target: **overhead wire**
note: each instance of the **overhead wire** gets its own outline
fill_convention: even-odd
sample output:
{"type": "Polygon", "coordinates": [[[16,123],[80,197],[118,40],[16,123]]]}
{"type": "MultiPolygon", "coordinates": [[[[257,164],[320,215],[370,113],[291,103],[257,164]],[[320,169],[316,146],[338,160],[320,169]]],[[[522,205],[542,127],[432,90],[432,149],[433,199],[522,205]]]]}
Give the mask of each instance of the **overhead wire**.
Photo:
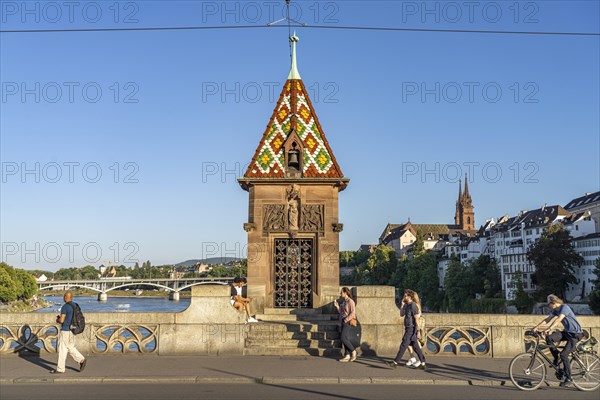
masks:
{"type": "MultiPolygon", "coordinates": [[[[407,28],[393,27],[344,26],[330,25],[298,25],[297,28],[313,29],[352,30],[379,31],[414,32],[445,33],[499,34],[520,35],[546,35],[569,36],[600,36],[600,33],[592,32],[570,32],[548,31],[514,31],[492,30],[458,29],[407,28]]],[[[254,29],[277,28],[287,28],[291,33],[291,24],[289,20],[287,25],[234,25],[212,26],[193,26],[171,27],[134,27],[112,28],[83,28],[61,29],[6,29],[0,30],[0,33],[58,33],[81,32],[113,32],[136,31],[167,31],[190,30],[211,30],[234,29],[254,29]]]]}

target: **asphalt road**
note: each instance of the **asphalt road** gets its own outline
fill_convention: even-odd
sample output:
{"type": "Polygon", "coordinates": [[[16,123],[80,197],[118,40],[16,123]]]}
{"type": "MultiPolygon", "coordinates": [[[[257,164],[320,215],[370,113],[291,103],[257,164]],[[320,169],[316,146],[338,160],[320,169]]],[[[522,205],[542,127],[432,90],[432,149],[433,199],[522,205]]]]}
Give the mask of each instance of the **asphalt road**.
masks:
{"type": "Polygon", "coordinates": [[[226,400],[235,399],[244,400],[259,399],[263,400],[332,399],[362,400],[407,399],[431,399],[448,400],[452,399],[477,400],[484,399],[533,400],[537,399],[584,400],[591,399],[596,400],[600,399],[600,391],[590,392],[581,392],[574,389],[566,389],[554,387],[542,388],[532,392],[524,392],[509,386],[500,387],[461,386],[387,385],[279,385],[257,384],[109,384],[76,384],[72,385],[54,384],[5,384],[0,387],[0,400],[30,400],[35,399],[54,400],[92,400],[96,399],[121,400],[142,399],[146,400],[171,399],[211,399],[226,400]]]}

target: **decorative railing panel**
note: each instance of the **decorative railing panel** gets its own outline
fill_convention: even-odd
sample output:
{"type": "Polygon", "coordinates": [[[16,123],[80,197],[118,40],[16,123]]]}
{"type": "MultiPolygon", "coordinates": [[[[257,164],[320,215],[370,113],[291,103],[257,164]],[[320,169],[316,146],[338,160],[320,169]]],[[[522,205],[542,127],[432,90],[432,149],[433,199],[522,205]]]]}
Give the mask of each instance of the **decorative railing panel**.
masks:
{"type": "Polygon", "coordinates": [[[426,353],[435,355],[450,354],[458,355],[469,354],[479,356],[492,356],[491,349],[492,349],[491,338],[491,327],[432,327],[427,329],[427,334],[426,353]]]}
{"type": "Polygon", "coordinates": [[[49,352],[56,352],[56,343],[58,336],[59,327],[55,324],[35,325],[24,324],[26,325],[0,325],[0,353],[5,353],[27,351],[38,353],[42,350],[49,352]]]}
{"type": "Polygon", "coordinates": [[[111,324],[106,325],[91,325],[92,335],[95,341],[93,349],[94,352],[103,354],[112,353],[129,353],[133,352],[144,353],[156,353],[158,348],[159,329],[159,325],[141,325],[129,324],[125,325],[111,324]]]}

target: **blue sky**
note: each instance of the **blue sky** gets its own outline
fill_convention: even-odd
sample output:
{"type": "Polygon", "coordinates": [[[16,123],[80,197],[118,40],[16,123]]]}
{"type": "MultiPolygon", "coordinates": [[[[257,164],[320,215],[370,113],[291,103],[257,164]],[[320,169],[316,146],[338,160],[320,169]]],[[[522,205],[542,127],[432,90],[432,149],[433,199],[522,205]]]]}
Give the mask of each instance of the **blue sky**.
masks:
{"type": "MultiPolygon", "coordinates": [[[[0,113],[2,177],[0,200],[2,260],[16,266],[51,270],[94,261],[173,263],[192,258],[244,255],[246,238],[242,225],[247,222],[248,196],[236,182],[254,153],[290,68],[287,28],[171,31],[0,34],[0,113]]],[[[375,243],[387,222],[452,223],[459,175],[474,170],[469,182],[478,226],[487,220],[548,204],[561,204],[600,187],[599,37],[365,31],[297,28],[299,69],[331,147],[350,184],[340,195],[341,249],[356,249],[362,243],[375,243]]],[[[598,1],[473,2],[470,9],[461,2],[342,1],[297,1],[292,14],[310,25],[575,32],[600,32],[598,1]]],[[[122,1],[75,2],[72,11],[57,2],[1,2],[2,30],[183,26],[263,25],[281,16],[281,2],[122,1]]]]}

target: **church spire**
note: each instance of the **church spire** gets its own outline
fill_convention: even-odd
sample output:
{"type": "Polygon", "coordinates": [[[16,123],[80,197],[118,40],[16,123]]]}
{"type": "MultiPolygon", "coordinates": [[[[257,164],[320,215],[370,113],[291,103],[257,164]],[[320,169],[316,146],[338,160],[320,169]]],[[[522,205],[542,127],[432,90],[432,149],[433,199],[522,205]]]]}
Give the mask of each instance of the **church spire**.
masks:
{"type": "Polygon", "coordinates": [[[291,64],[291,68],[287,79],[289,80],[294,79],[301,79],[300,75],[297,68],[296,48],[296,44],[299,40],[299,37],[297,37],[294,31],[294,35],[289,38],[292,47],[291,64]]]}
{"type": "Polygon", "coordinates": [[[464,196],[465,200],[471,199],[470,198],[470,196],[468,188],[468,178],[466,173],[465,175],[465,187],[464,196]]]}
{"type": "Polygon", "coordinates": [[[460,214],[462,199],[462,182],[460,178],[459,180],[459,187],[458,198],[456,202],[455,221],[455,225],[460,225],[461,218],[460,214]]]}

